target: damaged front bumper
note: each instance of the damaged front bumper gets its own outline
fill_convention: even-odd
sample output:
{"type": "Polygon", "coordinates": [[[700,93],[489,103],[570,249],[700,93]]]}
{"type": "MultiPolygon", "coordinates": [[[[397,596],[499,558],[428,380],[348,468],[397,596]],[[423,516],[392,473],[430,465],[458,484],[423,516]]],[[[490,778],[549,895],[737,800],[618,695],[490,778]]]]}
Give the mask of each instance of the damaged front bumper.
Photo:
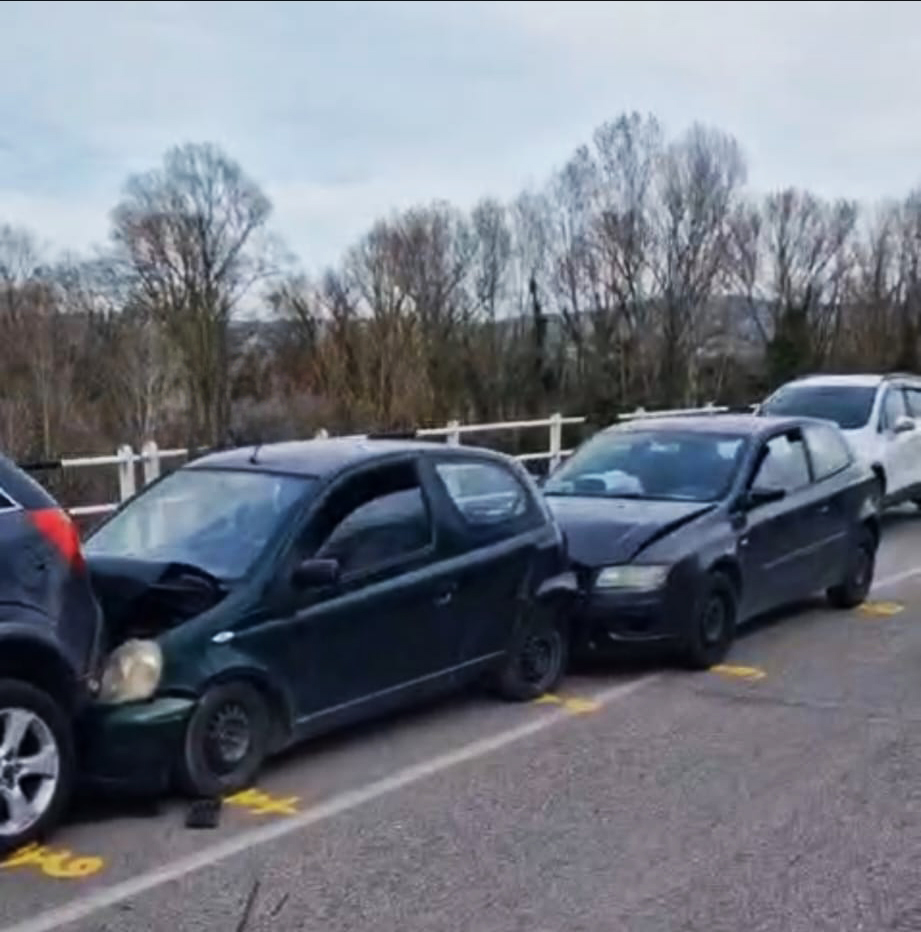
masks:
{"type": "Polygon", "coordinates": [[[91,704],[82,716],[78,726],[78,749],[82,784],[95,789],[112,789],[118,792],[152,794],[164,793],[169,787],[177,759],[181,753],[187,724],[195,705],[195,699],[180,697],[159,697],[148,701],[121,705],[91,704]]]}

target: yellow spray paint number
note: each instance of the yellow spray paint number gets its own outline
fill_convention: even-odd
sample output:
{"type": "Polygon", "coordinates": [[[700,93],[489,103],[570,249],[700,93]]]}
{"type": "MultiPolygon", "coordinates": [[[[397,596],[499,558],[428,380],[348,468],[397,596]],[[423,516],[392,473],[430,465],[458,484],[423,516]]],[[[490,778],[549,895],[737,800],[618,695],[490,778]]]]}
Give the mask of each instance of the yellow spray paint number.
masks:
{"type": "Polygon", "coordinates": [[[545,694],[534,700],[535,704],[548,704],[559,705],[568,711],[574,714],[584,714],[590,712],[596,711],[601,707],[600,703],[594,700],[577,697],[561,697],[554,694],[545,694]]]}
{"type": "Polygon", "coordinates": [[[257,815],[293,815],[297,813],[297,805],[299,797],[276,798],[258,789],[250,788],[224,798],[228,804],[244,808],[257,815]]]}
{"type": "Polygon", "coordinates": [[[898,614],[904,610],[904,606],[898,603],[881,601],[875,602],[863,602],[858,608],[861,614],[869,617],[880,618],[891,617],[898,614]]]}
{"type": "Polygon", "coordinates": [[[716,673],[723,676],[748,680],[755,681],[763,679],[766,675],[765,671],[755,667],[720,664],[710,668],[710,672],[716,673]]]}
{"type": "Polygon", "coordinates": [[[79,856],[66,849],[58,850],[35,844],[31,844],[15,852],[0,863],[0,869],[33,868],[48,876],[58,879],[79,879],[95,875],[105,868],[105,860],[100,857],[79,856]]]}

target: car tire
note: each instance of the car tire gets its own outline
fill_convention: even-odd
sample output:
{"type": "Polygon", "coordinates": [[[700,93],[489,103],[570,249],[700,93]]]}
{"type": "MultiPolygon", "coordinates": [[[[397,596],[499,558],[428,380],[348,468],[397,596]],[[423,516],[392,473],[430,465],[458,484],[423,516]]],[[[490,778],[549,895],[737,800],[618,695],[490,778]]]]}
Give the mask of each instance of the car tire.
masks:
{"type": "Polygon", "coordinates": [[[187,726],[177,777],[180,789],[189,796],[213,798],[233,793],[251,786],[267,757],[271,728],[271,716],[268,704],[257,689],[245,682],[232,682],[211,687],[199,700],[187,726]]]}
{"type": "Polygon", "coordinates": [[[495,689],[502,698],[511,701],[531,701],[552,690],[563,677],[568,663],[569,640],[561,609],[554,604],[536,605],[528,617],[516,632],[509,650],[495,678],[495,689]]]}
{"type": "Polygon", "coordinates": [[[58,825],[67,807],[75,781],[76,765],[72,725],[64,711],[49,694],[25,682],[0,678],[0,807],[0,856],[43,838],[58,825]],[[25,774],[23,764],[30,759],[35,761],[40,753],[44,762],[41,773],[25,774]],[[14,792],[19,806],[24,797],[30,811],[21,810],[18,819],[12,814],[11,806],[14,792]],[[20,740],[14,740],[12,730],[15,726],[20,740]]]}
{"type": "Polygon", "coordinates": [[[735,588],[727,577],[718,571],[708,576],[690,621],[684,645],[683,658],[687,667],[696,670],[705,670],[724,661],[735,639],[738,607],[738,598],[735,588]]]}
{"type": "Polygon", "coordinates": [[[827,598],[832,607],[840,609],[849,609],[857,607],[865,600],[871,589],[875,570],[876,546],[875,537],[869,529],[863,527],[853,542],[848,558],[844,578],[840,584],[827,589],[827,598]]]}

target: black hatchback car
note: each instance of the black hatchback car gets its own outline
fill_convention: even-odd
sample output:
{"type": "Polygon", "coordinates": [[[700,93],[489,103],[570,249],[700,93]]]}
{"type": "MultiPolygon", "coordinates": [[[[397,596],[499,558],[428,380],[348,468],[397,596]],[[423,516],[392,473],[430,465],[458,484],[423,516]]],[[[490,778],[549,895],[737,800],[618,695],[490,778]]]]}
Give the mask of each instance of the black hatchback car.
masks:
{"type": "Polygon", "coordinates": [[[92,591],[77,530],[52,497],[6,457],[0,456],[0,855],[50,831],[63,813],[75,776],[74,719],[94,689],[102,616],[92,591]]]}
{"type": "Polygon", "coordinates": [[[568,572],[562,536],[533,480],[516,461],[488,451],[409,441],[334,439],[269,445],[208,455],[147,487],[91,535],[84,546],[105,616],[109,651],[98,701],[84,722],[84,757],[89,781],[149,791],[165,790],[175,777],[180,787],[197,795],[220,795],[250,783],[266,755],[303,739],[486,675],[506,698],[528,700],[551,688],[563,673],[567,658],[566,603],[578,591],[573,573],[568,572]]]}
{"type": "Polygon", "coordinates": [[[837,426],[808,419],[720,415],[637,420],[602,431],[584,445],[546,481],[544,492],[565,533],[586,599],[578,623],[579,646],[584,649],[650,642],[677,645],[693,667],[710,667],[727,654],[739,623],[824,589],[834,607],[854,607],[866,597],[872,583],[879,530],[871,473],[858,462],[837,426]]]}

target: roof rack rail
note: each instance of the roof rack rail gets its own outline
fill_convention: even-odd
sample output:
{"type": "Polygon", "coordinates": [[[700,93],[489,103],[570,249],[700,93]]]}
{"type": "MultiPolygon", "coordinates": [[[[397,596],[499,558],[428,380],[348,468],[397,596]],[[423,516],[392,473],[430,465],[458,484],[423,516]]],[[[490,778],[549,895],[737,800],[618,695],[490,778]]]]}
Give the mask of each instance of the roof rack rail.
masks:
{"type": "Polygon", "coordinates": [[[674,409],[654,409],[650,410],[640,407],[631,412],[620,413],[617,417],[618,421],[689,416],[706,415],[712,415],[730,413],[731,409],[727,406],[718,406],[712,403],[701,407],[674,409]]]}
{"type": "Polygon", "coordinates": [[[418,429],[412,428],[410,429],[386,431],[370,432],[363,435],[363,439],[374,440],[401,440],[416,439],[418,436],[418,429]]]}

